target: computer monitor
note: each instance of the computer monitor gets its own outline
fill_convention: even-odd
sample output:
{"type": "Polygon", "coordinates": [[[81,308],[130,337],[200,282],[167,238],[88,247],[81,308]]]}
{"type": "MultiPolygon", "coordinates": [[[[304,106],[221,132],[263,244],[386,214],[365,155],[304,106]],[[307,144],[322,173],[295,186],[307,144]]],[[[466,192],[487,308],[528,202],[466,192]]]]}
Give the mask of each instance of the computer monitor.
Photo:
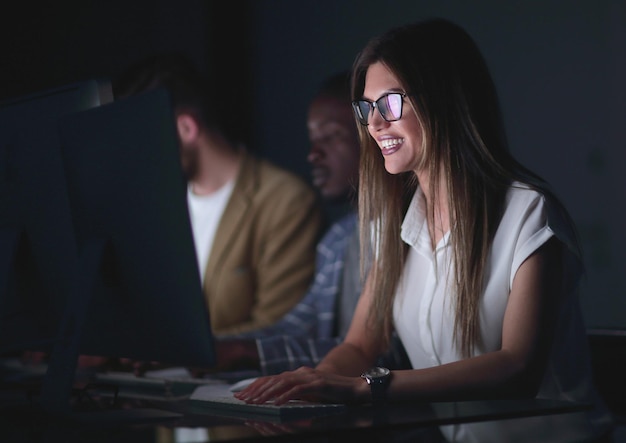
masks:
{"type": "Polygon", "coordinates": [[[0,356],[16,355],[25,350],[50,351],[58,332],[59,320],[67,301],[68,282],[76,255],[57,127],[60,118],[66,115],[98,106],[113,101],[110,81],[93,79],[67,85],[0,102],[0,356]]]}
{"type": "Polygon", "coordinates": [[[201,285],[186,198],[187,183],[181,167],[175,121],[168,94],[163,90],[156,90],[62,118],[59,128],[70,209],[78,254],[78,261],[72,293],[57,345],[50,359],[49,377],[42,395],[50,408],[62,409],[67,406],[68,366],[74,365],[78,353],[168,363],[173,365],[207,367],[216,363],[209,316],[201,285]]]}

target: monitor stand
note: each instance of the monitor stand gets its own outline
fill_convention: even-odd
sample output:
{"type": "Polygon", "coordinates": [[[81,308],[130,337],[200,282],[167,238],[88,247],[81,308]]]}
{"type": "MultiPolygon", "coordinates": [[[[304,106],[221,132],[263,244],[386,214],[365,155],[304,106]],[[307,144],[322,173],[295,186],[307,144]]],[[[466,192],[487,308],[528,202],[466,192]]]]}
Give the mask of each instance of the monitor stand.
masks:
{"type": "Polygon", "coordinates": [[[117,409],[113,408],[84,411],[72,407],[72,393],[75,380],[83,327],[93,292],[107,242],[105,239],[95,239],[85,243],[80,255],[73,285],[70,291],[68,302],[55,344],[49,359],[48,368],[42,384],[39,403],[44,413],[64,419],[86,423],[97,423],[116,424],[158,421],[181,418],[182,414],[164,410],[143,408],[131,409],[117,409]]]}

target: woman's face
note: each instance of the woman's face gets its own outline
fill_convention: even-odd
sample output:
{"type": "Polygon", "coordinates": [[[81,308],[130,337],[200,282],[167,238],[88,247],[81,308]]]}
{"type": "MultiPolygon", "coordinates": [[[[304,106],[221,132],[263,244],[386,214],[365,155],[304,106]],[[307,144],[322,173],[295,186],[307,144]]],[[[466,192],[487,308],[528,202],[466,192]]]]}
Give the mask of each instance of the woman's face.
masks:
{"type": "MultiPolygon", "coordinates": [[[[398,121],[387,122],[376,109],[369,117],[368,131],[379,147],[384,158],[385,168],[389,173],[394,174],[411,171],[417,173],[423,153],[422,143],[424,139],[420,125],[407,97],[403,100],[402,116],[398,121]]],[[[400,83],[395,76],[384,64],[378,62],[371,65],[367,70],[363,95],[364,99],[373,102],[385,94],[392,92],[405,92],[400,83]]]]}

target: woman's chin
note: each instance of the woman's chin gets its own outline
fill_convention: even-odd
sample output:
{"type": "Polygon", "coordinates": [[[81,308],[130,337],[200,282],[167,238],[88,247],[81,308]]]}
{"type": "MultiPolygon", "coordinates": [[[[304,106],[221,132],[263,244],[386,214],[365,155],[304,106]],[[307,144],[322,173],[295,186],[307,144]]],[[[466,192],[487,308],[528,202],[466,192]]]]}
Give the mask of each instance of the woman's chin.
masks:
{"type": "Polygon", "coordinates": [[[399,165],[395,164],[392,163],[394,162],[385,162],[385,168],[388,173],[394,175],[402,173],[407,171],[407,169],[405,168],[399,167],[399,165]]]}

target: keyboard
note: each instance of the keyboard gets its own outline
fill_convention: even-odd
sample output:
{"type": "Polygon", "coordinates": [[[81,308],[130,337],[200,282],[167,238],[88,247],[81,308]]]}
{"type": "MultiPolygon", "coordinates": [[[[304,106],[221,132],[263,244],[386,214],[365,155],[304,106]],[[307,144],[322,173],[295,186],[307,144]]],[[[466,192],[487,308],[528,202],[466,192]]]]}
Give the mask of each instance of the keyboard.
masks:
{"type": "Polygon", "coordinates": [[[249,404],[234,397],[234,392],[240,390],[253,380],[249,379],[233,385],[216,384],[197,387],[187,401],[192,413],[208,413],[218,415],[270,421],[285,421],[340,413],[346,410],[346,405],[340,404],[317,403],[297,400],[292,400],[285,404],[278,406],[270,402],[263,404],[249,404]]]}

